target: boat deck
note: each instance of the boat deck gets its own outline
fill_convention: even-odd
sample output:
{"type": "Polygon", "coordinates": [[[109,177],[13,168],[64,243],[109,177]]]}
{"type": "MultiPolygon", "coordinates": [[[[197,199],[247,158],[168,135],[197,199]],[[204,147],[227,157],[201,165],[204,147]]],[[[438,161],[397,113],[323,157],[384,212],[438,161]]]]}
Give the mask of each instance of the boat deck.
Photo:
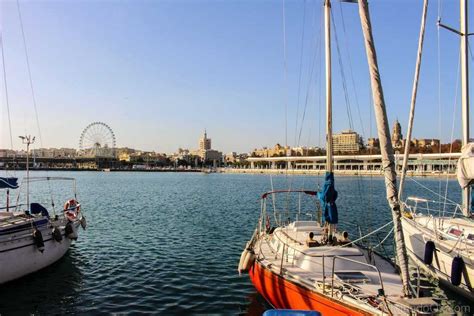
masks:
{"type": "MultiPolygon", "coordinates": [[[[314,222],[293,222],[288,226],[276,229],[268,240],[261,242],[259,249],[259,258],[264,258],[263,263],[277,273],[282,273],[287,277],[312,288],[322,289],[324,287],[329,287],[334,280],[335,287],[350,289],[357,296],[377,296],[382,286],[378,271],[373,265],[375,264],[380,272],[385,294],[397,299],[401,295],[402,283],[400,277],[391,263],[374,254],[370,259],[367,251],[356,246],[328,245],[323,243],[323,229],[314,222]],[[314,235],[312,242],[308,240],[311,231],[314,235]],[[284,253],[282,258],[283,247],[284,253]]],[[[337,235],[338,239],[342,239],[342,236],[337,235]]]]}

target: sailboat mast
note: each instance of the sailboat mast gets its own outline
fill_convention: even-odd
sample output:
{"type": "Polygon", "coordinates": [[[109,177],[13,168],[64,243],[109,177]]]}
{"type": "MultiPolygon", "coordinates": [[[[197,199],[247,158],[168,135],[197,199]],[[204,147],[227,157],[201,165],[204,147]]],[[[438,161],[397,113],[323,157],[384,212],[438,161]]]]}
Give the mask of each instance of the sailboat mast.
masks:
{"type": "Polygon", "coordinates": [[[427,13],[428,5],[428,0],[424,0],[420,31],[419,37],[417,57],[412,92],[410,110],[409,118],[404,151],[404,156],[401,175],[400,180],[398,196],[399,200],[403,199],[402,198],[404,183],[405,178],[408,164],[411,141],[411,138],[413,126],[418,85],[421,65],[423,45],[425,30],[427,13]]]}
{"type": "Polygon", "coordinates": [[[393,219],[397,261],[401,271],[400,272],[403,285],[403,291],[405,296],[409,296],[409,285],[408,260],[401,223],[401,215],[400,204],[398,199],[394,153],[391,141],[388,121],[380,76],[372,30],[368,5],[367,0],[359,0],[359,12],[365,43],[371,81],[372,93],[378,133],[382,158],[382,166],[384,173],[387,199],[391,208],[393,219]]]}
{"type": "Polygon", "coordinates": [[[331,67],[331,31],[330,27],[331,19],[331,5],[330,0],[325,0],[324,6],[325,24],[325,49],[326,71],[326,172],[333,172],[333,155],[332,132],[332,90],[331,67]]]}
{"type": "MultiPolygon", "coordinates": [[[[461,41],[460,45],[461,63],[461,88],[462,110],[462,129],[463,133],[462,144],[464,148],[469,142],[469,89],[468,48],[469,50],[468,41],[468,0],[460,0],[460,25],[461,41]]],[[[463,190],[462,195],[462,204],[463,214],[466,216],[470,216],[470,207],[471,201],[470,190],[471,192],[470,186],[466,186],[463,190]]]]}

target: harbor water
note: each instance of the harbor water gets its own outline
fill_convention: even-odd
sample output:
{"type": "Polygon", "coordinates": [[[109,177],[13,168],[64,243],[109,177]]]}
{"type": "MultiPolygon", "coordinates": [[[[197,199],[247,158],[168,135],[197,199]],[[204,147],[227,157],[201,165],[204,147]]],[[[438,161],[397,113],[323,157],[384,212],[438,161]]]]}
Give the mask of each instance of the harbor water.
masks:
{"type": "MultiPolygon", "coordinates": [[[[16,313],[42,315],[60,314],[135,313],[180,314],[260,315],[269,307],[256,292],[247,275],[238,276],[237,266],[242,249],[254,230],[260,210],[259,196],[264,192],[271,190],[270,175],[231,174],[111,172],[48,172],[48,176],[76,177],[78,197],[89,225],[66,255],[54,265],[22,279],[0,286],[0,315],[16,313]]],[[[356,235],[359,225],[362,232],[377,228],[391,220],[391,215],[386,203],[384,182],[382,177],[354,177],[337,177],[335,186],[339,192],[338,207],[341,226],[349,222],[347,230],[356,235]]],[[[448,197],[455,201],[460,201],[460,192],[456,180],[416,178],[419,183],[407,180],[406,193],[424,195],[429,194],[423,186],[444,196],[448,184],[448,197]]],[[[33,189],[32,197],[42,198],[45,206],[51,208],[51,201],[60,196],[54,208],[61,209],[69,191],[69,184],[52,182],[33,189]]],[[[271,178],[275,189],[302,188],[317,190],[323,177],[278,175],[271,178]]],[[[450,305],[469,305],[465,301],[448,293],[450,305]]],[[[33,176],[45,176],[46,172],[33,172],[33,176]]],[[[430,198],[440,199],[431,193],[430,198]]]]}

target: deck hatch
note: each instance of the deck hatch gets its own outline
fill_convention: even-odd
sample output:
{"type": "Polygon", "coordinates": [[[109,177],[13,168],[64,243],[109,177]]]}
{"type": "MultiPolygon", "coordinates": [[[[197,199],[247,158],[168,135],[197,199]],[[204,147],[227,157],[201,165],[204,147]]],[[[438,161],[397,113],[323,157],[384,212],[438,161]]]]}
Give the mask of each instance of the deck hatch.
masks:
{"type": "Polygon", "coordinates": [[[346,272],[334,272],[337,277],[337,278],[346,283],[354,284],[363,283],[368,283],[370,282],[370,278],[369,278],[364,274],[362,272],[356,271],[350,271],[346,272]]]}

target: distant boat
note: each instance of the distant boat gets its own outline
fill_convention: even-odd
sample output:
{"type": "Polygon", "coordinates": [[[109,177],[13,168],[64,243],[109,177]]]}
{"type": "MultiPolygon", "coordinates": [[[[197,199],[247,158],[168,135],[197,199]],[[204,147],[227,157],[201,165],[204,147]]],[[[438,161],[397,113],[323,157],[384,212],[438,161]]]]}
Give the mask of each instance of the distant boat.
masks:
{"type": "Polygon", "coordinates": [[[112,170],[109,168],[103,168],[102,171],[105,172],[109,172],[112,170]]]}

